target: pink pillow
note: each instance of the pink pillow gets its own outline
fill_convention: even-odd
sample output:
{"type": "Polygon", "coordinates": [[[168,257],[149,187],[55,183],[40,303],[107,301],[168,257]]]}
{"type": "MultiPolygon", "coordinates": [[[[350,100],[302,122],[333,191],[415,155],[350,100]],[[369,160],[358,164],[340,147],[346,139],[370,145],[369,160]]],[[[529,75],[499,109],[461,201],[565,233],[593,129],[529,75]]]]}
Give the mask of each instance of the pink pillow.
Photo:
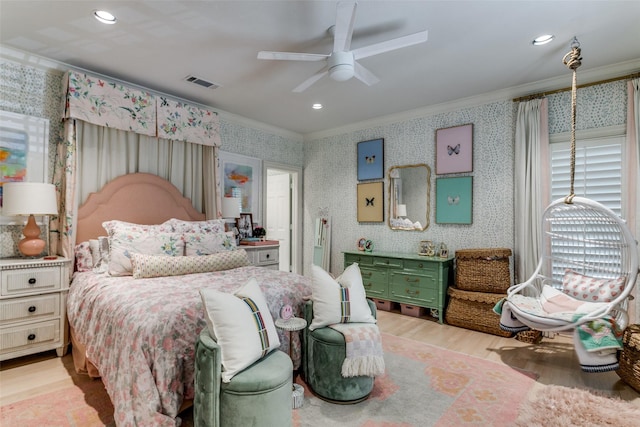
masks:
{"type": "Polygon", "coordinates": [[[626,280],[623,276],[613,279],[603,279],[586,276],[572,270],[567,269],[563,278],[563,292],[572,297],[580,300],[592,302],[610,302],[621,294],[624,289],[626,280]]]}

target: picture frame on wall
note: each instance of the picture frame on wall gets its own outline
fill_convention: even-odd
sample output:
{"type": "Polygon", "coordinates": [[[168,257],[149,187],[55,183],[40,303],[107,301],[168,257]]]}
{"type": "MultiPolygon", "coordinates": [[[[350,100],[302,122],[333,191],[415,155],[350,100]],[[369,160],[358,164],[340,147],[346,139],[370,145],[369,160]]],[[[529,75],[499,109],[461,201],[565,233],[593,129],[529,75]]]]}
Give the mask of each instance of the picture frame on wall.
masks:
{"type": "Polygon", "coordinates": [[[441,224],[472,224],[473,198],[473,176],[463,176],[461,177],[450,177],[436,178],[436,223],[441,224]]]}
{"type": "Polygon", "coordinates": [[[357,177],[358,181],[379,179],[384,179],[384,138],[360,142],[357,145],[357,177]]]}
{"type": "MultiPolygon", "coordinates": [[[[49,159],[48,155],[49,137],[49,123],[48,119],[10,112],[1,110],[0,115],[0,162],[0,208],[2,207],[3,193],[3,184],[7,182],[48,182],[48,169],[49,159]]],[[[17,217],[0,215],[0,224],[22,224],[22,219],[17,217]]]]}
{"type": "Polygon", "coordinates": [[[239,218],[236,218],[236,227],[238,231],[240,240],[253,237],[253,217],[251,213],[241,213],[239,218]]]}
{"type": "Polygon", "coordinates": [[[357,184],[357,222],[384,222],[384,184],[381,180],[380,182],[362,183],[357,184]]]}
{"type": "Polygon", "coordinates": [[[455,126],[436,130],[436,174],[441,174],[464,173],[473,171],[473,124],[455,126]]]}
{"type": "Polygon", "coordinates": [[[251,213],[255,222],[260,223],[260,212],[262,212],[262,202],[261,198],[262,190],[262,160],[257,158],[231,153],[220,151],[219,156],[220,162],[219,166],[221,193],[223,197],[232,197],[240,199],[240,213],[251,213]]]}

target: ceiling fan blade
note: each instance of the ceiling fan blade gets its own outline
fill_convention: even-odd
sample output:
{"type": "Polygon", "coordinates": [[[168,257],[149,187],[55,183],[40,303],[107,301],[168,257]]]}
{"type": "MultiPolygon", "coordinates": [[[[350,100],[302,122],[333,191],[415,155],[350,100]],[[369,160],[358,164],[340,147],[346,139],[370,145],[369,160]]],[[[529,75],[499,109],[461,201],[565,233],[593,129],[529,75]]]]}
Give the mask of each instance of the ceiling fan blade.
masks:
{"type": "Polygon", "coordinates": [[[368,86],[372,86],[380,81],[375,75],[366,68],[357,62],[354,62],[354,76],[360,80],[368,86]]]}
{"type": "Polygon", "coordinates": [[[257,57],[258,59],[275,60],[284,60],[307,61],[320,61],[325,60],[330,55],[321,54],[299,53],[282,52],[260,51],[257,57]]]}
{"type": "Polygon", "coordinates": [[[295,88],[292,91],[297,93],[302,92],[319,80],[323,77],[328,74],[328,67],[325,67],[319,72],[315,74],[295,88]]]}
{"type": "Polygon", "coordinates": [[[376,55],[390,51],[410,46],[421,43],[426,42],[428,38],[428,33],[426,30],[421,32],[406,36],[367,46],[353,50],[354,58],[356,60],[376,55]]]}
{"type": "Polygon", "coordinates": [[[340,1],[337,5],[336,23],[334,29],[334,44],[333,51],[338,52],[349,51],[350,49],[354,26],[357,2],[353,1],[340,1]]]}

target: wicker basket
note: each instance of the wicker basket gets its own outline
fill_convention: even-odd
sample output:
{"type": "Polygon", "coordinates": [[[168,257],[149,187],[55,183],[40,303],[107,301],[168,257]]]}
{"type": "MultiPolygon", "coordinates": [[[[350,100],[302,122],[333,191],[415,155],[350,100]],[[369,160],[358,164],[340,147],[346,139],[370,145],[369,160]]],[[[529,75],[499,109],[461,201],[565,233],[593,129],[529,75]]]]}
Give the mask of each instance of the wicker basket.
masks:
{"type": "Polygon", "coordinates": [[[616,372],[620,377],[622,379],[637,391],[640,392],[640,324],[628,325],[623,334],[623,349],[620,353],[619,362],[619,368],[616,372]]]}
{"type": "Polygon", "coordinates": [[[504,337],[512,337],[513,333],[501,330],[499,324],[500,316],[493,312],[493,308],[500,299],[506,296],[506,294],[501,294],[465,291],[449,286],[448,291],[450,298],[445,314],[445,319],[448,324],[504,337]]]}
{"type": "Polygon", "coordinates": [[[479,292],[497,293],[504,294],[511,284],[510,263],[511,249],[505,248],[484,248],[482,249],[469,249],[459,250],[455,252],[456,266],[456,278],[455,282],[458,289],[479,292]]]}

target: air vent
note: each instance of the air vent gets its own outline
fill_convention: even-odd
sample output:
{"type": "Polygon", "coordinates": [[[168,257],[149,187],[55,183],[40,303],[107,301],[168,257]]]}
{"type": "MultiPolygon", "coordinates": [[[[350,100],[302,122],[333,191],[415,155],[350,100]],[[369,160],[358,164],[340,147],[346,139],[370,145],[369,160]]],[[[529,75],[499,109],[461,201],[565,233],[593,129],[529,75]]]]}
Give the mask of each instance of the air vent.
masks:
{"type": "Polygon", "coordinates": [[[220,87],[220,85],[203,79],[192,75],[188,75],[184,80],[191,83],[210,89],[215,89],[219,87],[220,87]]]}

